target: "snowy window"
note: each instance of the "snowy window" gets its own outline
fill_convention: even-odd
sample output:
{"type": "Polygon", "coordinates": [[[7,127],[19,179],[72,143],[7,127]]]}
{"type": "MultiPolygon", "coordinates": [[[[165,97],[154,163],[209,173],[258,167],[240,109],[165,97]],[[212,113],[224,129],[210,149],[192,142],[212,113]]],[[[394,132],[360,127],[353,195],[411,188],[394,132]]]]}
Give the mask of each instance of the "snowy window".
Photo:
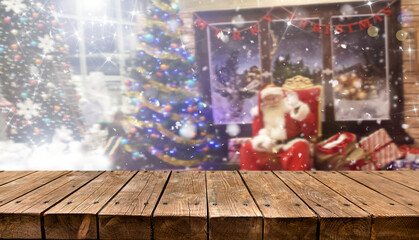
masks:
{"type": "MultiPolygon", "coordinates": [[[[385,15],[378,15],[382,22],[371,18],[371,22],[375,21],[374,25],[363,31],[355,31],[351,33],[332,34],[333,71],[335,83],[333,89],[335,112],[335,120],[339,121],[370,120],[385,120],[390,118],[390,107],[387,63],[386,24],[385,15]]],[[[343,25],[354,22],[358,22],[372,15],[360,15],[348,17],[336,16],[331,18],[333,25],[343,25]]]]}

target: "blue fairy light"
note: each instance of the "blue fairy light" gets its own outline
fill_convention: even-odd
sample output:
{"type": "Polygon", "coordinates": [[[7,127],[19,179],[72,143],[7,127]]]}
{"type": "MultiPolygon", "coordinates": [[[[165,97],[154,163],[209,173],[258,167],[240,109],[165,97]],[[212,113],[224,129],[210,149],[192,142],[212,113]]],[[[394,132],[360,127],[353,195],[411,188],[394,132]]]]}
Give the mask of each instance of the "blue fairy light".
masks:
{"type": "Polygon", "coordinates": [[[27,19],[24,17],[20,17],[20,21],[21,23],[25,23],[27,19]]]}
{"type": "Polygon", "coordinates": [[[140,155],[140,153],[138,151],[133,153],[133,157],[139,157],[140,155]]]}
{"type": "Polygon", "coordinates": [[[30,45],[33,47],[36,47],[37,46],[37,42],[35,41],[31,41],[30,45]]]}
{"type": "Polygon", "coordinates": [[[21,95],[22,98],[25,99],[29,96],[28,95],[26,92],[22,92],[21,95]]]}
{"type": "Polygon", "coordinates": [[[122,140],[121,138],[120,145],[124,145],[128,144],[129,140],[127,138],[123,138],[122,140]]]}

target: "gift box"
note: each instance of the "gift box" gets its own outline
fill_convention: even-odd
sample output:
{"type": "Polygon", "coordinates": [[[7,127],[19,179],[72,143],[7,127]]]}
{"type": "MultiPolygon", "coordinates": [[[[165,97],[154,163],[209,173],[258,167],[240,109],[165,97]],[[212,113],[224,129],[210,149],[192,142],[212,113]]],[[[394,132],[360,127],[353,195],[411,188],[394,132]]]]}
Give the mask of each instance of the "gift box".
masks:
{"type": "Polygon", "coordinates": [[[321,170],[348,170],[351,160],[346,159],[356,146],[356,135],[346,132],[339,132],[339,133],[317,144],[315,148],[315,165],[316,169],[321,170]]]}
{"type": "Polygon", "coordinates": [[[402,154],[396,144],[393,143],[391,138],[388,134],[384,128],[378,130],[370,135],[360,140],[359,144],[371,157],[369,161],[365,161],[365,165],[361,166],[359,170],[377,170],[383,168],[395,160],[401,158],[402,154]]]}
{"type": "Polygon", "coordinates": [[[240,163],[240,149],[242,145],[251,140],[251,138],[232,138],[228,140],[228,162],[239,163],[240,163]]]}

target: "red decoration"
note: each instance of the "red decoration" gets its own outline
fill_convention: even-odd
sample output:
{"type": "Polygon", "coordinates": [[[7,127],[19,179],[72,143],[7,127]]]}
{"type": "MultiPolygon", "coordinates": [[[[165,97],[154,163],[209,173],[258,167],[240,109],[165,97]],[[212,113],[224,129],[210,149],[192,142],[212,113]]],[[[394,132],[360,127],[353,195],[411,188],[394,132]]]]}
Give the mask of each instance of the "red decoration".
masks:
{"type": "Polygon", "coordinates": [[[156,72],[156,74],[158,77],[162,77],[163,75],[164,74],[160,72],[156,72]]]}
{"type": "Polygon", "coordinates": [[[168,69],[169,67],[169,66],[165,64],[161,64],[160,67],[160,69],[164,71],[168,69]]]}
{"type": "Polygon", "coordinates": [[[250,32],[251,30],[252,35],[257,35],[258,32],[259,34],[260,30],[258,29],[258,25],[256,24],[250,27],[250,32]]]}
{"type": "Polygon", "coordinates": [[[232,138],[228,140],[228,162],[240,163],[240,149],[242,145],[251,140],[251,138],[232,138]]]}
{"type": "Polygon", "coordinates": [[[206,27],[208,23],[205,21],[204,21],[200,18],[198,18],[195,23],[195,26],[199,27],[201,30],[204,30],[206,27]]]}
{"type": "Polygon", "coordinates": [[[125,82],[125,86],[129,87],[130,85],[131,87],[132,83],[130,80],[126,80],[125,82]]]}
{"type": "MultiPolygon", "coordinates": [[[[363,30],[368,28],[372,26],[371,19],[374,19],[374,23],[380,22],[384,19],[377,14],[382,13],[389,17],[393,12],[389,7],[397,1],[393,0],[390,5],[382,9],[372,16],[360,21],[344,25],[321,25],[317,23],[313,22],[309,20],[301,19],[297,16],[291,11],[284,7],[279,7],[291,15],[289,19],[290,23],[302,29],[306,29],[306,28],[309,23],[312,27],[312,32],[321,33],[325,34],[330,35],[331,31],[337,34],[340,34],[345,32],[352,33],[356,30],[363,30]]],[[[241,32],[249,30],[252,35],[256,35],[261,32],[258,28],[258,24],[262,21],[272,22],[271,11],[275,8],[273,7],[260,19],[259,19],[258,23],[246,28],[236,31],[232,32],[234,40],[241,40],[241,32]]],[[[200,18],[195,12],[197,19],[193,24],[203,30],[208,26],[208,22],[200,18]]],[[[218,38],[219,32],[224,32],[223,30],[213,26],[209,26],[215,30],[214,37],[218,38]]],[[[226,35],[230,33],[225,32],[226,35]]]]}
{"type": "Polygon", "coordinates": [[[242,39],[241,36],[241,32],[239,31],[233,31],[233,39],[236,40],[241,40],[242,39]]]}
{"type": "Polygon", "coordinates": [[[29,84],[30,82],[30,86],[31,84],[32,86],[36,85],[37,82],[34,80],[30,80],[29,84]]]}
{"type": "Polygon", "coordinates": [[[70,116],[69,115],[65,115],[63,118],[63,120],[69,120],[70,118],[70,116]]]}
{"type": "Polygon", "coordinates": [[[164,109],[166,109],[164,110],[169,112],[173,110],[171,109],[173,109],[171,105],[166,105],[164,109]]]}
{"type": "Polygon", "coordinates": [[[14,56],[14,58],[16,61],[20,61],[21,59],[21,55],[17,54],[14,56]]]}
{"type": "Polygon", "coordinates": [[[11,23],[11,18],[10,17],[6,17],[3,19],[4,23],[9,24],[11,23]]]}
{"type": "Polygon", "coordinates": [[[11,48],[16,51],[18,49],[18,45],[17,44],[13,44],[12,43],[11,48]]]}

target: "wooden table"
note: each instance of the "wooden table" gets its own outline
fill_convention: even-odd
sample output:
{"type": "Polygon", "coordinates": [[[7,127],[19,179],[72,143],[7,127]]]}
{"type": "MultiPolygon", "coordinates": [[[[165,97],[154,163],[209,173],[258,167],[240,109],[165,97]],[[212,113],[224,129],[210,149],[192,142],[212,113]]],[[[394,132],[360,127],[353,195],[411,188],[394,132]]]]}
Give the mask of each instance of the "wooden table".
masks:
{"type": "Polygon", "coordinates": [[[224,239],[400,239],[419,239],[419,171],[341,172],[313,171],[309,172],[257,171],[141,171],[75,172],[65,171],[1,171],[0,176],[0,239],[224,239]]]}

